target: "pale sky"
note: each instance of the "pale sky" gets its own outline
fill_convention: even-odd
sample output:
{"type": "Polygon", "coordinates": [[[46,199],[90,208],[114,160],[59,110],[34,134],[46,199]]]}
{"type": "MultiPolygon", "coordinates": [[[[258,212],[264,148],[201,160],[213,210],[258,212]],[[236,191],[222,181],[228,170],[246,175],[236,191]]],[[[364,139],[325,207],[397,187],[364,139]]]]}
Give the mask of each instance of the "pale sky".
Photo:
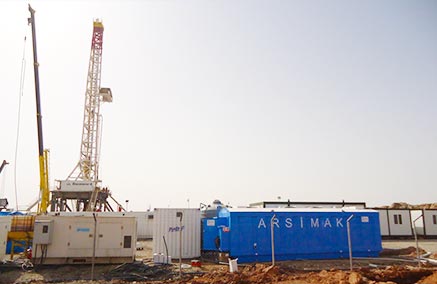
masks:
{"type": "MultiPolygon", "coordinates": [[[[243,206],[255,202],[282,199],[296,201],[344,201],[366,202],[368,206],[388,205],[394,202],[423,203],[436,202],[437,173],[437,1],[372,0],[368,1],[191,0],[114,1],[34,1],[30,3],[35,10],[43,121],[44,147],[50,149],[50,182],[66,178],[79,160],[85,94],[93,19],[101,18],[105,27],[103,47],[102,86],[112,88],[114,103],[102,105],[101,112],[104,117],[100,167],[100,178],[121,204],[129,200],[129,210],[144,210],[161,207],[192,207],[218,199],[233,206],[243,206]]],[[[37,198],[39,190],[38,150],[32,61],[31,30],[27,23],[28,1],[0,1],[0,39],[1,124],[0,159],[11,162],[0,175],[0,197],[7,197],[11,206],[24,207],[37,198]],[[17,154],[15,159],[23,49],[26,63],[17,154]]]]}

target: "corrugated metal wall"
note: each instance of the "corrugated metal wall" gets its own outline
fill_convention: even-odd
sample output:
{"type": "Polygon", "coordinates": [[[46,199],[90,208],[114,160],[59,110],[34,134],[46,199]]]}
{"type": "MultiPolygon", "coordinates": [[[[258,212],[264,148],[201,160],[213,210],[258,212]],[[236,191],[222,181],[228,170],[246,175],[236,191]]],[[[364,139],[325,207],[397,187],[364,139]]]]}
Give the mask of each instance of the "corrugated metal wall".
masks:
{"type": "Polygon", "coordinates": [[[200,245],[201,241],[200,226],[200,209],[191,209],[185,208],[181,209],[167,208],[159,208],[154,210],[153,231],[153,253],[162,253],[166,256],[166,250],[163,237],[164,237],[167,244],[168,251],[168,255],[175,259],[179,258],[180,239],[180,235],[182,235],[182,258],[196,258],[200,256],[200,245]],[[182,212],[183,215],[181,224],[179,216],[177,218],[177,212],[182,212]]]}
{"type": "Polygon", "coordinates": [[[148,212],[129,212],[128,211],[127,216],[135,216],[137,220],[137,236],[139,240],[147,239],[151,239],[153,236],[153,227],[154,217],[153,212],[146,211],[148,212]]]}

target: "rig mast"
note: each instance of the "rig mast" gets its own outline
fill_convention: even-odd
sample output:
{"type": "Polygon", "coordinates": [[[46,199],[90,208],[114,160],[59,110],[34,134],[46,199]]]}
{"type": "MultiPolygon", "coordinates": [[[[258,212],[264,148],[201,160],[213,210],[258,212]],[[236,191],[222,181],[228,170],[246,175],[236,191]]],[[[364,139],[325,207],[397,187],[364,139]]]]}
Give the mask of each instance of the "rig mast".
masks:
{"type": "Polygon", "coordinates": [[[103,35],[104,28],[101,21],[97,19],[93,23],[93,29],[85,98],[82,137],[79,161],[72,171],[65,180],[58,181],[57,190],[52,192],[52,211],[94,211],[98,210],[105,211],[113,211],[106,198],[111,197],[109,190],[102,188],[99,176],[99,166],[102,118],[100,111],[101,102],[112,102],[112,93],[110,88],[100,88],[101,78],[103,35]],[[67,203],[67,200],[72,200],[74,208],[70,208],[67,203]]]}

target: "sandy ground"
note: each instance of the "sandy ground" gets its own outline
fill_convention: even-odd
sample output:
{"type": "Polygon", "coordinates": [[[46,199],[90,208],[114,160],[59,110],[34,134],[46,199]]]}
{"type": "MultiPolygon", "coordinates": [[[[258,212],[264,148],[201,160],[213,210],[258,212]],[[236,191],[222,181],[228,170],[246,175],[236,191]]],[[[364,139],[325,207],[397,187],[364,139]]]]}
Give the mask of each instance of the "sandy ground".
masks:
{"type": "MultiPolygon", "coordinates": [[[[415,241],[413,240],[384,240],[382,243],[383,248],[386,248],[397,249],[409,247],[411,246],[416,247],[415,241]]],[[[437,239],[433,240],[427,239],[429,240],[418,240],[418,246],[428,252],[436,253],[437,251],[437,239]]]]}
{"type": "MultiPolygon", "coordinates": [[[[373,284],[382,283],[437,283],[437,268],[426,264],[421,268],[417,268],[417,262],[411,254],[397,261],[392,258],[358,259],[353,259],[353,266],[354,272],[349,272],[349,259],[339,260],[288,261],[278,263],[273,269],[269,263],[239,265],[239,273],[229,273],[229,265],[222,265],[202,261],[202,267],[190,267],[190,260],[185,260],[182,270],[182,278],[179,278],[179,268],[178,264],[167,266],[154,266],[151,262],[153,241],[142,241],[137,243],[136,263],[123,266],[115,265],[96,265],[94,269],[94,277],[95,281],[91,281],[91,265],[42,266],[26,272],[18,268],[3,270],[0,274],[0,283],[22,284],[27,283],[63,283],[67,284],[92,283],[165,283],[217,284],[246,283],[290,283],[295,284],[324,283],[328,284],[335,283],[373,284]]],[[[401,249],[415,246],[414,240],[397,240],[395,241],[383,241],[383,249],[401,249]]],[[[437,240],[419,240],[419,246],[425,251],[437,254],[437,240]]]]}

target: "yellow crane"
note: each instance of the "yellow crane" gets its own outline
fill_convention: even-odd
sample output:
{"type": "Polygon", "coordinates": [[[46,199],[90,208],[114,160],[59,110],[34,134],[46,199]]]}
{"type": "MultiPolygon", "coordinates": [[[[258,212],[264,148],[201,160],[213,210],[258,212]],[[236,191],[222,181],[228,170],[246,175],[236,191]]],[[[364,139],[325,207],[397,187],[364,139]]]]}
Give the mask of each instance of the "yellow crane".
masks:
{"type": "MultiPolygon", "coordinates": [[[[47,213],[48,206],[50,201],[48,166],[49,151],[43,147],[42,117],[40,99],[39,72],[38,67],[36,39],[35,24],[35,12],[29,4],[28,8],[31,16],[28,20],[28,24],[31,25],[32,31],[33,54],[34,66],[35,94],[36,92],[36,111],[37,121],[39,160],[40,182],[40,188],[38,202],[37,214],[39,215],[47,213]]],[[[24,248],[26,253],[32,242],[34,233],[34,229],[35,215],[27,215],[25,216],[13,216],[11,223],[11,229],[8,233],[7,239],[11,242],[11,260],[13,259],[15,246],[20,246],[24,248]]]]}
{"type": "Polygon", "coordinates": [[[43,142],[42,115],[41,111],[40,96],[39,73],[39,64],[37,58],[36,32],[35,25],[35,12],[29,4],[29,9],[31,16],[28,20],[28,24],[31,25],[32,30],[32,34],[34,70],[35,89],[36,97],[36,112],[37,120],[38,142],[39,150],[38,148],[39,160],[40,182],[39,202],[37,210],[38,214],[46,214],[49,203],[50,194],[49,187],[48,165],[49,151],[48,149],[44,149],[43,142]]]}

